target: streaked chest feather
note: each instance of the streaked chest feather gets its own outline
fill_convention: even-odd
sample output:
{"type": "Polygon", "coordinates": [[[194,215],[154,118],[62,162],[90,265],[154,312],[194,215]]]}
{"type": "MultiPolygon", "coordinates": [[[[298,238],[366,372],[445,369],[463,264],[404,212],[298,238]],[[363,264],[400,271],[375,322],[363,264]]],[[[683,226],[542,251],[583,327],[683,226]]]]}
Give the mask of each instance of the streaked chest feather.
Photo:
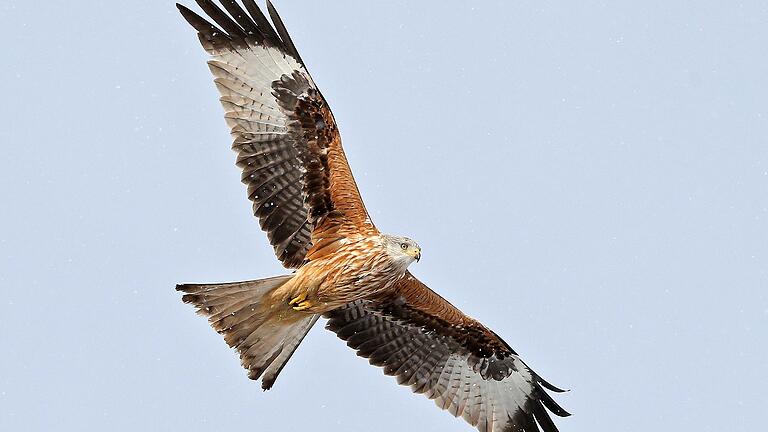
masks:
{"type": "Polygon", "coordinates": [[[380,242],[373,238],[362,238],[355,241],[345,240],[344,244],[339,244],[335,252],[315,261],[308,263],[298,271],[297,276],[305,279],[304,284],[316,287],[317,295],[327,301],[333,299],[349,301],[375,294],[389,288],[404,275],[405,269],[400,263],[392,259],[380,242]]]}

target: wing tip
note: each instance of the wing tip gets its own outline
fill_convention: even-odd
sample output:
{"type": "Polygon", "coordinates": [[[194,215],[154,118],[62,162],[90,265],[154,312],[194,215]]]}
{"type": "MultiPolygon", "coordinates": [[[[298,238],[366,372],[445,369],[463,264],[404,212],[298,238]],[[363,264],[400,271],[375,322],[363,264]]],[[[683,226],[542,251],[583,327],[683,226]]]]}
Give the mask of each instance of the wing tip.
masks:
{"type": "Polygon", "coordinates": [[[545,388],[551,391],[558,393],[563,393],[570,392],[570,389],[562,389],[553,385],[538,375],[536,375],[536,381],[545,388]]]}
{"type": "Polygon", "coordinates": [[[187,22],[207,38],[222,38],[231,41],[252,37],[256,37],[259,45],[266,41],[294,59],[300,64],[304,65],[273,3],[267,0],[267,11],[272,23],[267,19],[254,0],[243,0],[246,12],[235,2],[220,1],[229,14],[225,13],[216,3],[210,0],[195,0],[211,21],[203,17],[182,4],[175,3],[177,8],[187,22]]]}
{"type": "Polygon", "coordinates": [[[199,15],[184,5],[179,3],[175,3],[176,7],[184,19],[190,24],[194,26],[193,20],[194,21],[202,19],[199,15]]]}
{"type": "Polygon", "coordinates": [[[552,413],[559,417],[568,417],[572,415],[571,413],[567,411],[554,400],[551,395],[546,392],[540,388],[534,392],[533,397],[548,410],[552,413]]]}
{"type": "Polygon", "coordinates": [[[266,0],[266,2],[268,13],[270,13],[270,15],[274,13],[276,14],[277,13],[276,9],[270,0],[266,0]]]}

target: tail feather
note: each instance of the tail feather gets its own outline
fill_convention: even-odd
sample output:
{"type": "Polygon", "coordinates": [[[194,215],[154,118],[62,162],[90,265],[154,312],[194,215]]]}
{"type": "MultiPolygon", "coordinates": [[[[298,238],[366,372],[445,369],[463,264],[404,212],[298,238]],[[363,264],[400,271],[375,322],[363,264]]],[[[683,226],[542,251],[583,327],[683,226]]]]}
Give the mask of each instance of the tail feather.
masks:
{"type": "Polygon", "coordinates": [[[185,293],[182,300],[195,306],[199,314],[207,317],[212,327],[224,336],[226,343],[239,351],[242,366],[248,370],[248,377],[257,381],[266,370],[261,386],[266,390],[272,387],[278,375],[303,339],[318,319],[320,315],[292,316],[291,320],[282,316],[280,308],[274,309],[262,303],[263,296],[288,282],[293,276],[288,275],[259,280],[217,284],[189,284],[177,285],[176,289],[185,293]]]}
{"type": "Polygon", "coordinates": [[[290,338],[286,340],[281,353],[278,356],[268,367],[265,372],[262,382],[262,388],[267,391],[272,387],[277,377],[287,362],[293,354],[306,335],[318,319],[320,315],[311,315],[311,319],[304,321],[302,326],[296,326],[297,331],[292,334],[290,338]]]}

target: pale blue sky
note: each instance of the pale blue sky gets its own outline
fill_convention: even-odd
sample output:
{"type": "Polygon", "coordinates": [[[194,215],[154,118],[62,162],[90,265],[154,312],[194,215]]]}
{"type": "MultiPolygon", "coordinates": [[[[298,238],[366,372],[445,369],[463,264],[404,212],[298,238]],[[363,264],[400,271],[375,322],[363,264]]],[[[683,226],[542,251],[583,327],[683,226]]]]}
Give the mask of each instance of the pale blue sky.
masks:
{"type": "MultiPolygon", "coordinates": [[[[765,2],[664,1],[318,2],[279,0],[276,4],[303,57],[336,114],[353,171],[376,224],[385,231],[414,237],[423,248],[423,259],[411,270],[449,300],[499,333],[546,379],[572,391],[556,399],[575,416],[557,421],[562,431],[753,431],[764,425],[768,380],[768,10],[765,2]]],[[[472,429],[367,364],[321,326],[312,331],[272,390],[265,393],[241,371],[236,355],[174,291],[175,283],[252,279],[283,273],[250,211],[216,94],[195,35],[168,0],[41,2],[5,0],[0,5],[4,47],[0,72],[0,200],[0,347],[0,430],[187,430],[284,430],[463,431],[472,429]]]]}

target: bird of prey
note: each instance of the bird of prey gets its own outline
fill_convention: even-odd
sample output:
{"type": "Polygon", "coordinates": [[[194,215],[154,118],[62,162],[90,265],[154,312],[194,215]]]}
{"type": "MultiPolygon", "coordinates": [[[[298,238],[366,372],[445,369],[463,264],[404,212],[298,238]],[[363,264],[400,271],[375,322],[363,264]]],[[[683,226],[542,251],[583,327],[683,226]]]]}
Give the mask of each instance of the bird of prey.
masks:
{"type": "Polygon", "coordinates": [[[558,431],[548,412],[561,416],[569,416],[546,391],[562,392],[530,369],[510,346],[491,330],[464,314],[409,273],[408,266],[422,257],[419,245],[409,238],[381,233],[369,217],[345,157],[334,116],[271,3],[266,4],[271,23],[252,0],[219,0],[224,10],[210,0],[196,0],[211,22],[178,3],[181,14],[197,31],[200,42],[210,57],[208,61],[233,138],[233,146],[254,212],[283,266],[294,270],[291,274],[258,280],[217,284],[178,284],[184,302],[191,303],[238,353],[250,379],[261,379],[263,389],[269,389],[304,337],[321,316],[327,318],[327,326],[360,355],[405,385],[435,401],[438,406],[483,431],[558,431]]]}

